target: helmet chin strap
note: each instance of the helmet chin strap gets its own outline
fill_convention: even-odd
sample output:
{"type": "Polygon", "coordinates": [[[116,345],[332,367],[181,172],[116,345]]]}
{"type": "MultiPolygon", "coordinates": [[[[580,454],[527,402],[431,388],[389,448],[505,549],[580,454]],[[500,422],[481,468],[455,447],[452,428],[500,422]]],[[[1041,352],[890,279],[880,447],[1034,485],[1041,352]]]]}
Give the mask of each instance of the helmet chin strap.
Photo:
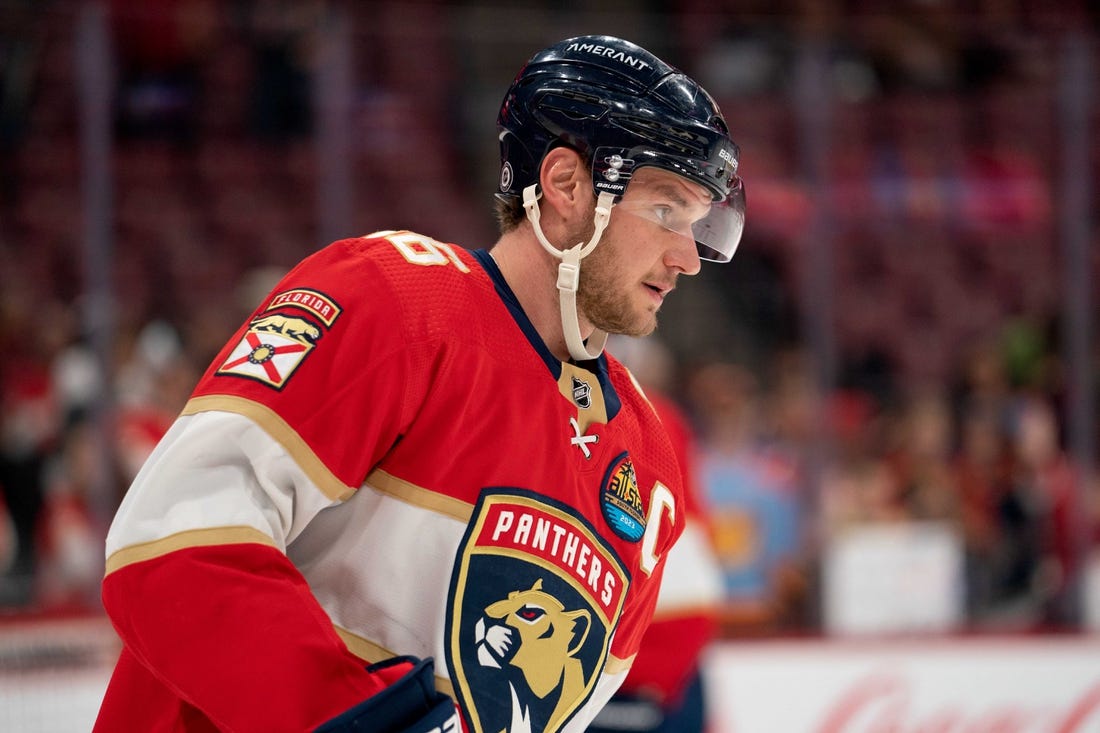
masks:
{"type": "Polygon", "coordinates": [[[603,351],[608,334],[600,329],[595,329],[589,338],[588,348],[581,337],[576,299],[579,282],[581,260],[593,251],[600,239],[609,219],[615,196],[609,192],[600,192],[594,212],[594,233],[587,244],[581,242],[570,248],[559,250],[549,243],[541,229],[537,185],[533,184],[523,189],[523,205],[528,218],[531,222],[537,239],[547,252],[560,259],[557,281],[563,332],[570,355],[574,360],[581,361],[597,358],[603,351]]]}

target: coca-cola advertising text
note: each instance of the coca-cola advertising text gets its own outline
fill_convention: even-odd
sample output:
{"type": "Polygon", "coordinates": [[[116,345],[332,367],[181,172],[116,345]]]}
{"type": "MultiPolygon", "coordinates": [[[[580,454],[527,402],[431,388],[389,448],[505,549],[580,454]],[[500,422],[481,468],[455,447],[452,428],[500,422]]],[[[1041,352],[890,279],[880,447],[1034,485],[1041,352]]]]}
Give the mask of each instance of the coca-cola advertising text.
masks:
{"type": "Polygon", "coordinates": [[[898,641],[816,641],[724,642],[713,649],[706,667],[712,733],[1100,733],[1100,638],[1078,637],[981,638],[898,641]]]}

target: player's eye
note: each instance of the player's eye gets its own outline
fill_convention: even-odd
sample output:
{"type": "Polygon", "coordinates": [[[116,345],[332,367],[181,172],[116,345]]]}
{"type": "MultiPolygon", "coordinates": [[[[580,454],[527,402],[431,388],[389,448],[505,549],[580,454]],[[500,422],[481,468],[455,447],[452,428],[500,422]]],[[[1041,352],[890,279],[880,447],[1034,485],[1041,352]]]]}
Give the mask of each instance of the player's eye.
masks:
{"type": "Polygon", "coordinates": [[[618,205],[623,211],[652,222],[669,231],[688,236],[692,236],[691,231],[692,220],[691,213],[685,205],[674,200],[663,199],[656,201],[650,200],[624,202],[618,205]]]}
{"type": "Polygon", "coordinates": [[[677,204],[655,204],[651,206],[652,219],[661,226],[673,232],[685,233],[690,231],[690,221],[684,207],[677,204]]]}

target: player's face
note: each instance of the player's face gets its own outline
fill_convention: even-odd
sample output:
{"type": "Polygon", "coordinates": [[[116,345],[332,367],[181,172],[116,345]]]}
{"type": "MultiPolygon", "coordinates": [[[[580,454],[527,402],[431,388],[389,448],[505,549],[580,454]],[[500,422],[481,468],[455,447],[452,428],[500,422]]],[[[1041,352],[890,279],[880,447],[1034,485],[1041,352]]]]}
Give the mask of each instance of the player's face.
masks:
{"type": "MultiPolygon", "coordinates": [[[[670,172],[645,166],[636,172],[621,202],[613,208],[610,221],[598,245],[583,261],[577,298],[579,311],[596,327],[611,333],[641,336],[651,333],[657,325],[657,313],[665,298],[674,289],[679,274],[695,275],[701,265],[690,225],[710,212],[711,198],[704,188],[670,172]]],[[[577,236],[569,241],[588,241],[585,236],[577,236]]]]}

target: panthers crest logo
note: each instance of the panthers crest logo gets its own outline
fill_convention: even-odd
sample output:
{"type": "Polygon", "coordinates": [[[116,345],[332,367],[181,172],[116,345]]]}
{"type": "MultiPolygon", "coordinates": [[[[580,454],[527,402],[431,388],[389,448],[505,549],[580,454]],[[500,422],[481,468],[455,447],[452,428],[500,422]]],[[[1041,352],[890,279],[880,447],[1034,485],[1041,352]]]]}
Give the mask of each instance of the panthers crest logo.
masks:
{"type": "Polygon", "coordinates": [[[329,298],[315,290],[297,289],[280,293],[274,297],[263,312],[251,321],[244,336],[217,370],[217,374],[239,376],[253,379],[280,390],[321,338],[324,329],[330,327],[340,312],[340,308],[329,298]],[[296,314],[296,310],[304,310],[310,317],[303,317],[296,314]]]}
{"type": "Polygon", "coordinates": [[[478,733],[553,733],[561,728],[590,696],[606,660],[611,638],[629,585],[629,577],[617,555],[582,517],[563,505],[523,490],[501,489],[483,492],[465,538],[452,582],[446,652],[457,694],[471,731],[478,733]]]}

